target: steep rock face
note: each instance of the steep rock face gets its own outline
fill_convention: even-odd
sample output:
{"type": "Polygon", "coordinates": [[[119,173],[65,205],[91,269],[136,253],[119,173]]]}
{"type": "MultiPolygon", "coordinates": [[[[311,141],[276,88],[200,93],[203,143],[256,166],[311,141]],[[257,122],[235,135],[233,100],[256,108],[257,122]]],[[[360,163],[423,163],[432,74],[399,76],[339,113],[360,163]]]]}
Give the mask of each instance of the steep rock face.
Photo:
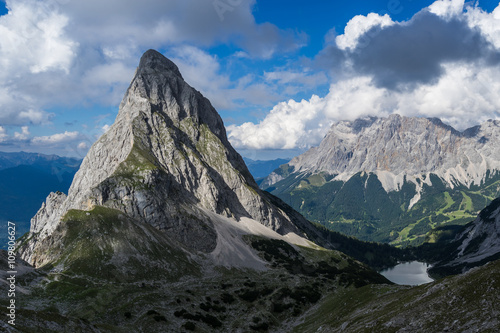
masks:
{"type": "Polygon", "coordinates": [[[190,249],[209,252],[215,249],[217,242],[217,234],[208,211],[238,220],[243,217],[254,219],[281,234],[301,233],[300,228],[307,227],[304,219],[292,221],[283,210],[270,203],[255,183],[239,154],[229,145],[222,120],[208,100],[184,81],[176,65],[156,51],[150,50],[144,54],[130,86],[122,102],[115,122],[110,128],[90,149],[74,179],[67,198],[52,194],[33,221],[32,232],[36,237],[26,245],[23,255],[28,261],[41,263],[45,261],[36,260],[37,244],[52,233],[70,209],[89,210],[96,206],[103,206],[120,211],[137,221],[144,222],[164,231],[190,249]]]}
{"type": "Polygon", "coordinates": [[[399,190],[405,176],[417,184],[417,179],[424,181],[423,175],[436,174],[448,183],[452,188],[457,184],[469,185],[478,184],[483,180],[488,170],[500,170],[500,152],[497,148],[500,144],[500,121],[490,121],[462,132],[457,131],[451,127],[444,124],[437,118],[417,118],[403,117],[396,114],[385,118],[375,118],[359,119],[352,122],[344,121],[334,124],[320,145],[293,159],[289,164],[297,172],[326,172],[336,175],[336,179],[346,180],[359,171],[376,173],[386,191],[399,190]]]}
{"type": "Polygon", "coordinates": [[[146,223],[139,223],[119,211],[105,207],[97,206],[89,211],[71,210],[67,212],[61,222],[55,228],[47,238],[36,238],[36,243],[27,240],[27,244],[36,244],[32,250],[34,255],[27,258],[33,266],[37,267],[49,262],[59,271],[64,271],[88,277],[122,282],[138,280],[148,278],[165,278],[169,280],[175,280],[184,275],[199,275],[199,267],[189,257],[179,244],[165,233],[160,231],[146,223]]]}
{"type": "Polygon", "coordinates": [[[311,149],[277,169],[261,183],[261,187],[279,197],[310,220],[317,221],[334,230],[369,241],[388,242],[400,245],[419,245],[424,241],[426,233],[436,226],[468,223],[495,197],[500,195],[500,134],[500,121],[489,121],[460,132],[434,118],[414,118],[392,115],[387,118],[372,117],[353,121],[342,121],[334,124],[319,146],[311,149]]]}
{"type": "Polygon", "coordinates": [[[55,227],[50,224],[50,219],[55,215],[61,215],[61,212],[59,210],[62,205],[68,196],[61,192],[51,192],[35,216],[31,220],[31,224],[30,233],[38,233],[42,231],[49,233],[53,231],[50,227],[55,227]]]}
{"type": "Polygon", "coordinates": [[[459,247],[459,251],[457,261],[466,262],[478,262],[493,256],[500,254],[500,199],[496,199],[480,213],[477,219],[470,225],[466,229],[458,238],[463,240],[461,245],[459,247]]]}
{"type": "Polygon", "coordinates": [[[480,212],[476,219],[462,228],[452,240],[431,244],[437,250],[447,248],[441,255],[441,259],[432,267],[430,271],[438,276],[462,273],[474,267],[480,266],[494,260],[500,259],[500,198],[498,198],[480,212]]]}

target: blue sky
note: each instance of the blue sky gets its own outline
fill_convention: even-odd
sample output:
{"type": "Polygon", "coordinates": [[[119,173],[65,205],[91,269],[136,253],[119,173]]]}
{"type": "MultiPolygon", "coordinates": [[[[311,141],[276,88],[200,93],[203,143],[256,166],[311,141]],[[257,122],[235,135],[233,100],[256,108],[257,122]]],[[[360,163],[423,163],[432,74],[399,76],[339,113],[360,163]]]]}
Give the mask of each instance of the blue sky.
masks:
{"type": "Polygon", "coordinates": [[[90,146],[113,123],[120,102],[143,52],[151,48],[157,49],[175,62],[188,82],[210,99],[224,119],[230,140],[243,155],[256,159],[291,157],[319,143],[333,122],[367,116],[385,116],[394,113],[410,116],[437,117],[461,130],[491,118],[500,118],[500,10],[498,1],[426,0],[326,1],[192,0],[147,0],[140,2],[128,0],[89,1],[61,0],[8,0],[0,5],[0,151],[29,151],[83,157],[90,146]]]}

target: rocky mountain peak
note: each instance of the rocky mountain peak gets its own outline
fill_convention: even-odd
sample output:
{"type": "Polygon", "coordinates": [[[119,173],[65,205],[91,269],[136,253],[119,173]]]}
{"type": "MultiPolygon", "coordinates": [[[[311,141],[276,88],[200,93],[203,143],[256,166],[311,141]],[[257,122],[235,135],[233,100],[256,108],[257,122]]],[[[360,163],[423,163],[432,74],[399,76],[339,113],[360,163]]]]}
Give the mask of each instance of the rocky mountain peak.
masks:
{"type": "Polygon", "coordinates": [[[27,261],[41,265],[50,261],[51,257],[36,255],[41,252],[47,253],[41,240],[50,237],[58,227],[65,223],[65,217],[70,210],[91,211],[96,207],[103,207],[121,212],[137,223],[144,223],[166,232],[188,249],[210,253],[216,249],[221,252],[221,235],[226,233],[220,230],[220,220],[228,221],[253,220],[283,235],[290,233],[304,234],[300,229],[310,227],[307,221],[301,217],[288,215],[273,203],[273,199],[259,189],[239,154],[235,151],[228,141],[222,120],[209,101],[184,81],[176,65],[156,51],[149,50],[143,56],[122,102],[114,124],[92,146],[75,177],[67,196],[51,194],[32,222],[32,233],[37,235],[24,248],[23,256],[27,261]]]}
{"type": "Polygon", "coordinates": [[[140,60],[139,65],[137,69],[138,72],[150,73],[161,73],[161,75],[171,72],[182,79],[182,76],[177,66],[177,65],[157,51],[152,49],[150,49],[143,54],[140,60]]]}
{"type": "Polygon", "coordinates": [[[189,118],[197,124],[206,124],[212,132],[227,144],[225,129],[221,118],[208,100],[199,92],[185,82],[177,66],[170,60],[155,50],[149,50],[142,57],[133,79],[121,103],[118,118],[133,119],[141,112],[149,116],[153,113],[159,113],[166,117],[165,120],[175,125],[179,125],[182,120],[189,118]]]}
{"type": "Polygon", "coordinates": [[[458,183],[468,186],[473,183],[478,184],[484,179],[487,170],[500,170],[500,154],[494,147],[499,141],[500,128],[492,121],[461,132],[435,118],[406,117],[394,114],[386,118],[369,118],[352,121],[342,121],[334,124],[320,145],[293,159],[289,164],[297,172],[325,172],[335,175],[339,179],[345,180],[357,172],[384,173],[380,180],[387,191],[396,190],[403,179],[402,175],[406,175],[408,179],[416,178],[433,173],[441,177],[452,187],[458,183]]]}
{"type": "Polygon", "coordinates": [[[359,118],[352,122],[352,128],[354,133],[358,133],[362,131],[363,129],[372,125],[378,118],[376,117],[367,117],[365,118],[359,118]]]}

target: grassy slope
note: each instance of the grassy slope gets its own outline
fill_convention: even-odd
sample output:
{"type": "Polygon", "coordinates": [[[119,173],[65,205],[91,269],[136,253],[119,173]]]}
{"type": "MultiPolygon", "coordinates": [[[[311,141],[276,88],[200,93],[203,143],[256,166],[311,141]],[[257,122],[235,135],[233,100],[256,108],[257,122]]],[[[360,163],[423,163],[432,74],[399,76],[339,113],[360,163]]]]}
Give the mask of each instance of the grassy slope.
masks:
{"type": "Polygon", "coordinates": [[[450,225],[463,225],[474,219],[478,211],[485,207],[489,202],[500,194],[500,175],[493,175],[482,185],[469,188],[462,186],[451,189],[445,186],[438,177],[430,175],[433,186],[424,185],[422,199],[410,209],[408,209],[410,201],[416,193],[414,184],[406,182],[398,192],[386,193],[376,176],[360,173],[354,176],[345,183],[331,180],[333,176],[324,174],[292,174],[268,189],[310,220],[320,223],[328,228],[363,240],[390,243],[397,246],[418,245],[424,242],[427,233],[435,227],[450,225]]]}
{"type": "MultiPolygon", "coordinates": [[[[105,276],[85,276],[82,271],[45,272],[46,279],[33,288],[30,297],[20,296],[19,300],[24,305],[18,316],[20,332],[31,332],[35,326],[47,332],[55,332],[66,326],[86,331],[91,327],[102,332],[144,331],[153,332],[181,332],[193,327],[199,332],[226,331],[262,331],[279,329],[284,321],[300,316],[317,303],[328,293],[359,288],[371,283],[387,283],[385,279],[359,263],[336,251],[295,247],[283,242],[250,235],[246,240],[249,245],[254,247],[261,257],[269,262],[270,269],[263,272],[231,269],[206,265],[202,275],[187,274],[175,280],[170,279],[170,273],[158,267],[155,274],[147,278],[131,273],[137,279],[118,282],[105,276]],[[164,279],[160,275],[161,271],[165,274],[164,279]]],[[[73,211],[70,219],[82,222],[79,211],[73,211]]],[[[202,258],[197,258],[200,263],[204,262],[202,258]]],[[[86,229],[92,226],[81,225],[86,229]]],[[[88,219],[86,213],[82,219],[88,219]]],[[[82,239],[89,236],[84,233],[82,239]]]]}
{"type": "Polygon", "coordinates": [[[63,221],[56,229],[51,238],[42,240],[47,243],[45,249],[46,253],[39,253],[39,256],[45,257],[51,262],[45,269],[57,267],[61,274],[80,275],[93,279],[117,282],[136,281],[142,279],[150,279],[156,277],[166,279],[175,280],[184,275],[199,275],[199,268],[189,260],[186,254],[180,249],[178,244],[170,239],[162,232],[144,223],[138,223],[116,210],[99,206],[89,211],[71,210],[63,217],[63,221]],[[167,273],[159,274],[160,269],[167,273]]]}
{"type": "Polygon", "coordinates": [[[498,332],[500,314],[497,305],[500,294],[500,261],[496,261],[463,275],[451,277],[418,287],[386,286],[369,285],[359,289],[345,290],[331,294],[323,300],[319,306],[312,310],[299,320],[299,325],[294,328],[294,332],[444,332],[478,331],[483,332],[498,332]]]}

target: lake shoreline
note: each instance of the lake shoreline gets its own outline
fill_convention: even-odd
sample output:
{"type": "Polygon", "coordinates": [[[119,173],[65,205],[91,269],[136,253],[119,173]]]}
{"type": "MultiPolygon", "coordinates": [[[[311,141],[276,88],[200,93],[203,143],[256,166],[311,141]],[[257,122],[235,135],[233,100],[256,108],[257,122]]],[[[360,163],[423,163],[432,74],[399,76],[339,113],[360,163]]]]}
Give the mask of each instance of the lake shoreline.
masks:
{"type": "Polygon", "coordinates": [[[402,262],[391,268],[385,269],[379,272],[382,275],[392,282],[399,285],[407,285],[414,286],[429,283],[435,281],[428,275],[427,271],[432,265],[422,262],[418,261],[402,262]]]}

